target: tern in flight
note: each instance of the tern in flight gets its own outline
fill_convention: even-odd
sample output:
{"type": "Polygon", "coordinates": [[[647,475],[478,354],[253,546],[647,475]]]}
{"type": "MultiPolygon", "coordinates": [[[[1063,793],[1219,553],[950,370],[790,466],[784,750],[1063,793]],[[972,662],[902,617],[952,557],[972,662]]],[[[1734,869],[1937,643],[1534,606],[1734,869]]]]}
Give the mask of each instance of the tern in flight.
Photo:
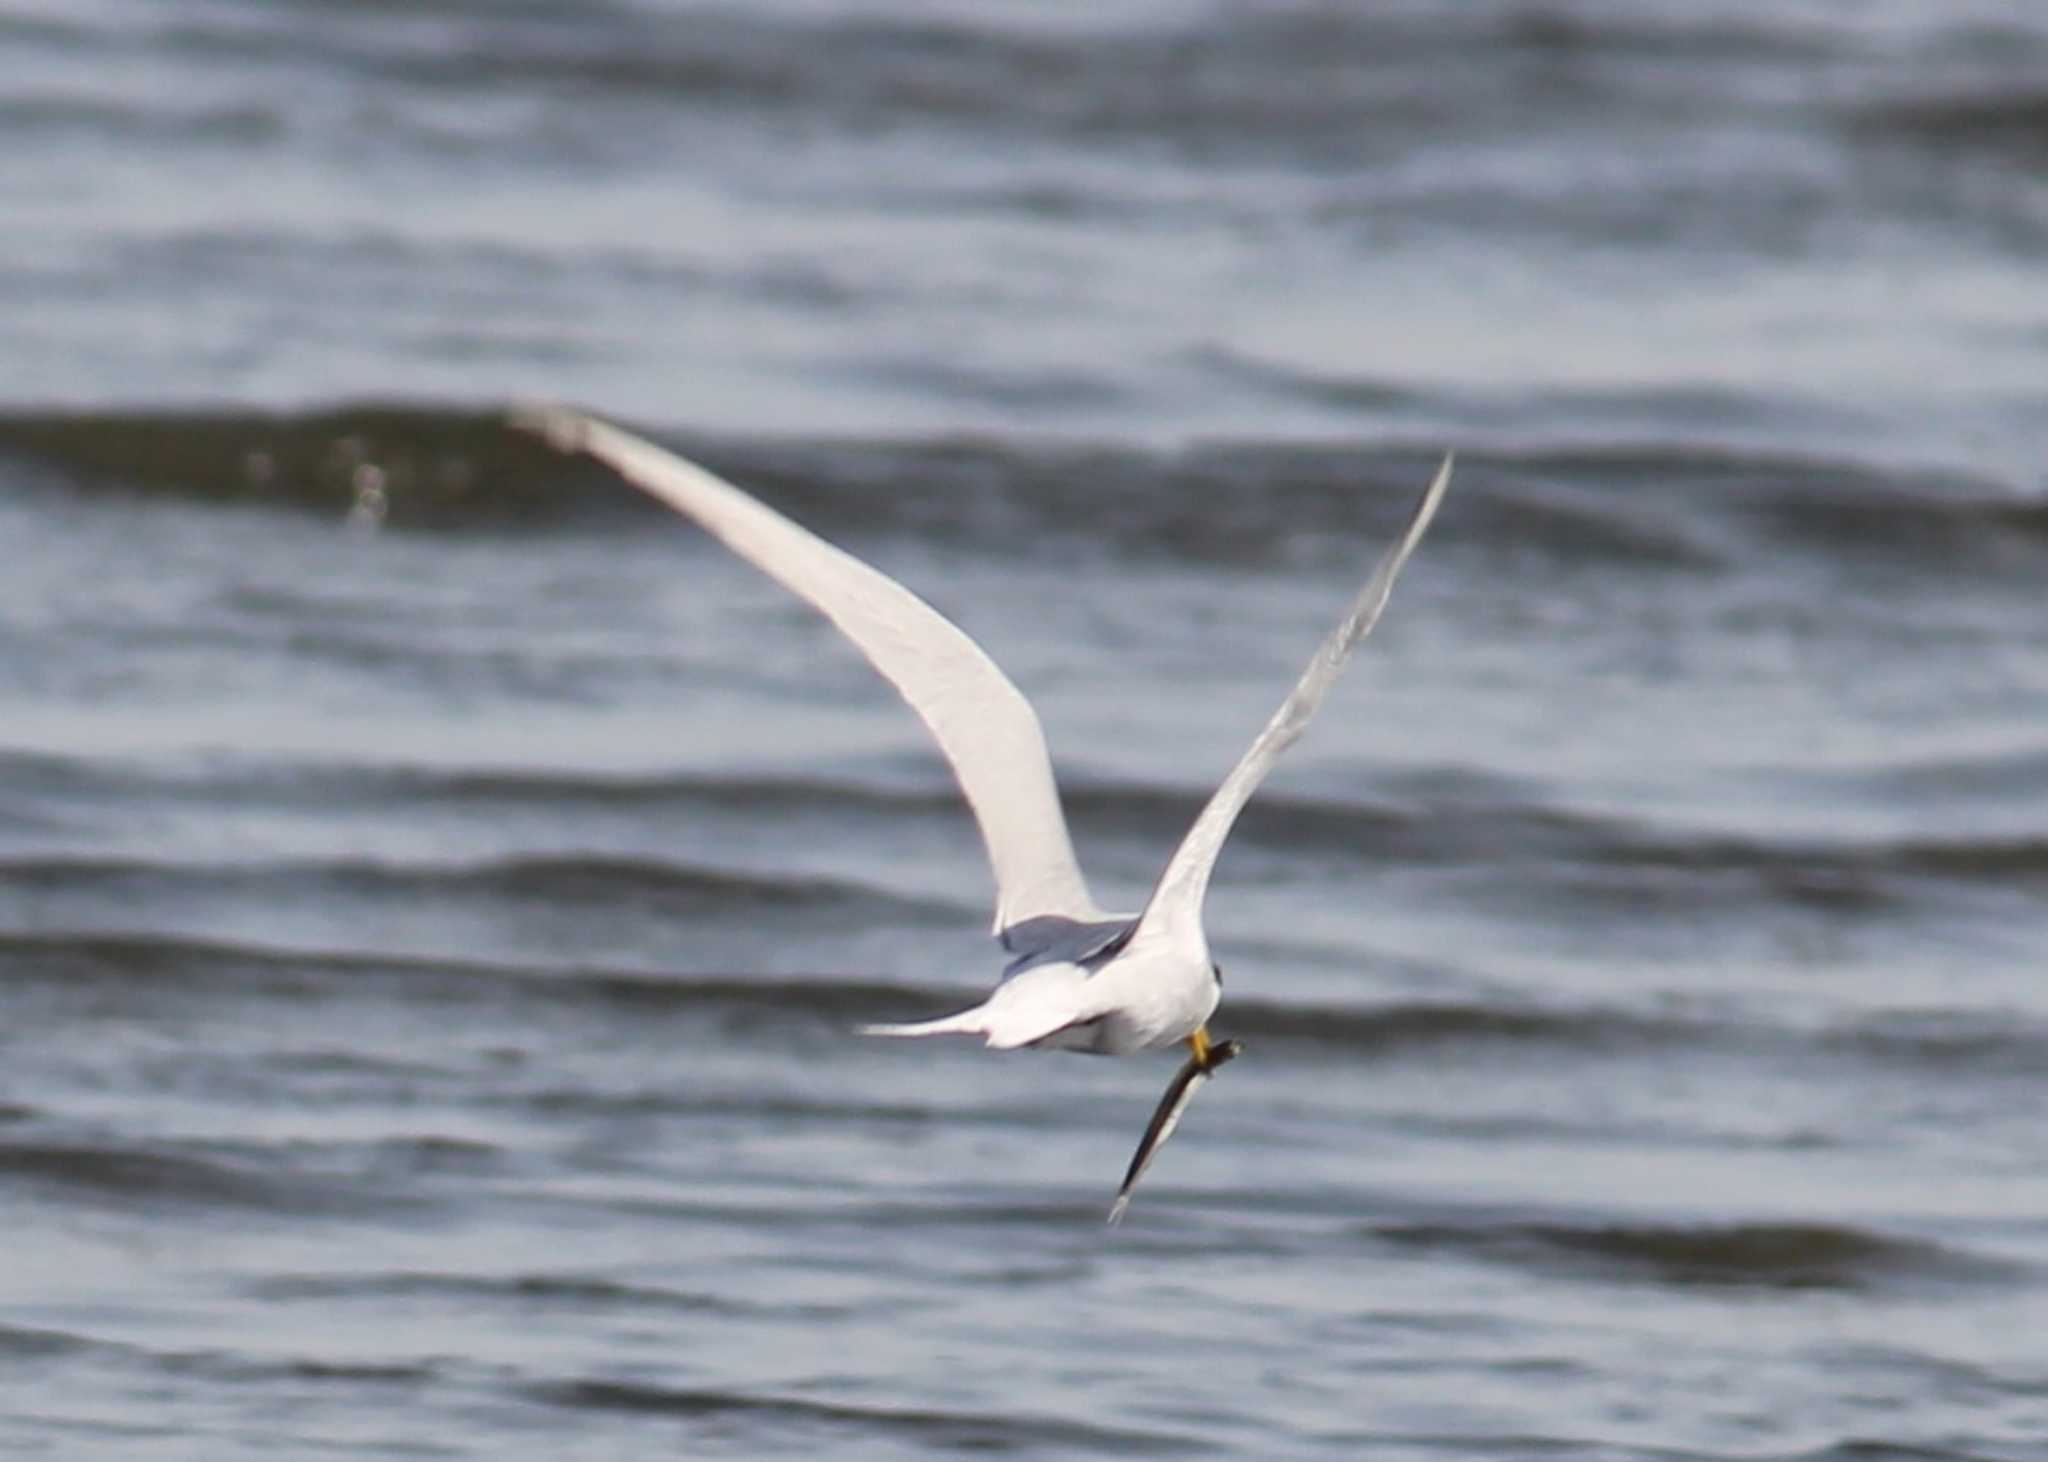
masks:
{"type": "Polygon", "coordinates": [[[1453,461],[1447,455],[1404,527],[1279,708],[1198,814],[1138,914],[1109,914],[1094,903],[1075,860],[1040,722],[1023,694],[967,634],[900,584],[708,471],[614,426],[564,407],[516,411],[513,423],[566,451],[586,453],[701,527],[834,623],[916,711],[948,759],[979,826],[998,886],[993,931],[1008,958],[993,994],[971,1008],[935,1020],[863,1027],[878,1036],[977,1035],[994,1049],[1055,1048],[1116,1055],[1184,1043],[1190,1053],[1157,1108],[1109,1213],[1110,1223],[1121,1217],[1132,1190],[1197,1089],[1240,1049],[1238,1041],[1213,1041],[1206,1025],[1219,1001],[1223,976],[1211,957],[1201,917],[1206,893],[1221,847],[1248,799],[1315,712],[1356,644],[1373,628],[1406,561],[1429,525],[1448,483],[1453,461]]]}

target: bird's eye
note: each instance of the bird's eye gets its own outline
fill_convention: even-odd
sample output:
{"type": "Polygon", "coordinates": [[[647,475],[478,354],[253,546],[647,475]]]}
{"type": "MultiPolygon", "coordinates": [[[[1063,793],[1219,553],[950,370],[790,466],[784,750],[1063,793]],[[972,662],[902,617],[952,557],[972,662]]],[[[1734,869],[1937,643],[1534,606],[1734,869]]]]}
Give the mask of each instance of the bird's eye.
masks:
{"type": "Polygon", "coordinates": [[[1212,975],[1219,989],[1223,983],[1223,973],[1220,966],[1220,963],[1212,962],[1212,975]]]}

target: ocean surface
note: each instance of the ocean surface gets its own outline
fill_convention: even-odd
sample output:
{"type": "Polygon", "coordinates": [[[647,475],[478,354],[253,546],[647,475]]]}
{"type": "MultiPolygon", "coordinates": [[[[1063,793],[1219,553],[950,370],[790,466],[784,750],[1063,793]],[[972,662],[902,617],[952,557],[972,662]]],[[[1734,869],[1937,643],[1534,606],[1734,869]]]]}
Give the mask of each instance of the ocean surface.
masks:
{"type": "Polygon", "coordinates": [[[55,1458],[1364,1457],[1411,1462],[2036,1462],[2048,1444],[2048,8],[1974,0],[1306,4],[544,0],[15,0],[0,24],[0,1455],[55,1458]],[[1374,638],[1239,824],[1207,906],[1239,1060],[1202,1094],[1116,1230],[1102,1216],[1175,1055],[1114,1061],[852,1036],[973,1000],[999,969],[980,842],[922,728],[831,629],[691,527],[504,426],[510,403],[581,402],[682,448],[916,588],[982,641],[1040,707],[1097,895],[1130,907],[1358,585],[1445,447],[1461,451],[1453,490],[1374,638]]]}

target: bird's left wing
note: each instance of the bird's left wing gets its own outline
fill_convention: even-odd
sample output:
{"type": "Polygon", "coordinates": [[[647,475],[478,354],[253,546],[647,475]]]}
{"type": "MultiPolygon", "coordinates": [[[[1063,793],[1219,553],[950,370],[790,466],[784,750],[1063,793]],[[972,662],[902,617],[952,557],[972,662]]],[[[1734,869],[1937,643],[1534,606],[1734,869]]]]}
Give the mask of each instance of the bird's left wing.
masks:
{"type": "Polygon", "coordinates": [[[699,523],[739,556],[828,617],[893,685],[921,718],[951,765],[982,833],[997,883],[996,933],[1039,915],[1083,923],[1107,918],[1089,895],[1072,850],[1043,733],[1026,698],[969,636],[902,585],[709,472],[641,438],[576,411],[552,407],[515,411],[512,425],[544,437],[563,450],[588,452],[656,499],[699,523]]]}
{"type": "Polygon", "coordinates": [[[1139,920],[1135,940],[1166,938],[1190,947],[1204,947],[1200,913],[1214,864],[1239,813],[1284,750],[1297,738],[1318,708],[1357,643],[1373,628],[1405,563],[1432,520],[1450,479],[1454,459],[1447,454],[1396,543],[1387,551],[1341,621],[1318,648],[1298,683],[1203,809],[1166,866],[1139,920]]]}

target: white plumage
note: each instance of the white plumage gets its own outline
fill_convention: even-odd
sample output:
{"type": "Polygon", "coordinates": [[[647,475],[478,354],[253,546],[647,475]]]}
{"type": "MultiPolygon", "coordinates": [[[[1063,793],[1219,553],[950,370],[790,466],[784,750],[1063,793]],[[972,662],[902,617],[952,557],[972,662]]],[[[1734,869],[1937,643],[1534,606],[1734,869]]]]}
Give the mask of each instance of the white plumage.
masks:
{"type": "Polygon", "coordinates": [[[1120,1193],[1113,1217],[1192,1093],[1238,1047],[1210,1044],[1205,1026],[1221,995],[1200,915],[1215,862],[1237,816],[1277,759],[1311,719],[1352,650],[1376,623],[1400,571],[1431,521],[1449,480],[1453,460],[1447,456],[1397,539],[1281,705],[1210,799],[1168,861],[1143,909],[1135,915],[1107,914],[1093,902],[1073,855],[1042,730],[1028,701],[974,641],[908,589],[705,470],[643,439],[581,413],[551,408],[515,414],[515,423],[570,451],[586,451],[656,498],[699,523],[736,553],[827,616],[894,686],[922,719],[953,768],[981,831],[998,887],[994,931],[1011,957],[993,994],[976,1006],[936,1020],[865,1027],[868,1034],[892,1036],[976,1035],[992,1048],[1052,1047],[1118,1054],[1186,1042],[1193,1052],[1164,1099],[1120,1193]]]}

